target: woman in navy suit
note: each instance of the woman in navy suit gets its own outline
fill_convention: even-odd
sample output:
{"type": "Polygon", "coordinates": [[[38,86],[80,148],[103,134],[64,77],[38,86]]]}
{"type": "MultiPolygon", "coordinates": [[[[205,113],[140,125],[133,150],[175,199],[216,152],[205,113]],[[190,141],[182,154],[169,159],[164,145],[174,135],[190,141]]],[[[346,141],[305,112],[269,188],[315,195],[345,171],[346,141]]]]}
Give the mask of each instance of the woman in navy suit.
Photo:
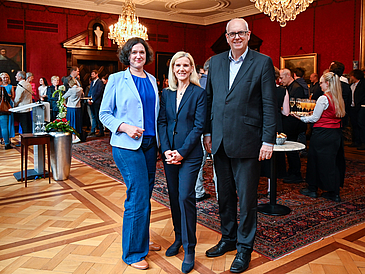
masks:
{"type": "Polygon", "coordinates": [[[130,38],[119,52],[119,59],[125,65],[130,66],[126,70],[110,75],[106,86],[99,113],[100,121],[109,129],[112,134],[110,142],[114,160],[123,177],[127,190],[127,196],[124,203],[124,209],[122,239],[123,261],[136,269],[147,269],[149,265],[145,258],[149,250],[160,250],[161,246],[149,242],[150,203],[155,177],[158,141],[157,128],[157,120],[159,108],[159,96],[155,77],[143,70],[144,65],[152,62],[153,53],[148,44],[142,38],[130,38]]]}
{"type": "Polygon", "coordinates": [[[184,260],[182,264],[182,273],[188,273],[193,269],[195,257],[196,235],[196,218],[195,184],[203,157],[203,152],[200,140],[205,124],[207,104],[205,90],[200,87],[197,73],[196,73],[194,61],[191,55],[185,52],[177,52],[173,57],[170,63],[169,72],[169,87],[163,90],[161,97],[161,103],[158,121],[158,128],[163,155],[165,172],[166,176],[175,235],[175,242],[166,250],[166,256],[172,256],[177,255],[182,244],[185,252],[184,260]]]}

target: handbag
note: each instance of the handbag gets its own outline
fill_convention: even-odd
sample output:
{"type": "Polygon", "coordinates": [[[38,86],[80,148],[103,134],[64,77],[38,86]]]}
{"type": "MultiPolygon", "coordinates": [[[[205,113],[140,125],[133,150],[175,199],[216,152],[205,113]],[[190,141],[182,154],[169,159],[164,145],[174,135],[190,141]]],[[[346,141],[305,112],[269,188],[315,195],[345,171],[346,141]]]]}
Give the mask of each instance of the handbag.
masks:
{"type": "Polygon", "coordinates": [[[1,95],[0,110],[0,114],[8,114],[12,113],[8,110],[12,107],[11,106],[8,100],[7,101],[4,93],[4,89],[5,91],[4,87],[1,87],[1,95]]]}

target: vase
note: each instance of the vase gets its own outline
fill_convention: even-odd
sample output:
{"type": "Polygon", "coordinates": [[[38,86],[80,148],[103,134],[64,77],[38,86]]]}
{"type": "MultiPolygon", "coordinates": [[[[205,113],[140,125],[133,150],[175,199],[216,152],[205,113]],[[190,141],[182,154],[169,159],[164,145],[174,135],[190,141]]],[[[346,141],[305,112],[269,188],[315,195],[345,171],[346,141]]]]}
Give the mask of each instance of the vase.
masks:
{"type": "Polygon", "coordinates": [[[69,132],[48,132],[51,136],[50,146],[50,150],[51,154],[50,159],[53,179],[57,181],[63,180],[67,180],[69,176],[70,172],[71,165],[72,147],[72,134],[69,132]]]}

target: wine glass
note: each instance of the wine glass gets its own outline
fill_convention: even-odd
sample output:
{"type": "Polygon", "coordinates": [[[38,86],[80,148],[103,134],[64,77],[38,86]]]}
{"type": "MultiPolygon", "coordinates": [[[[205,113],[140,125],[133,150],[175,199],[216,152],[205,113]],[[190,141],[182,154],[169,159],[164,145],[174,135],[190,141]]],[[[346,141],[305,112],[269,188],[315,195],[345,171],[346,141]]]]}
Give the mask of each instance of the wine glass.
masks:
{"type": "Polygon", "coordinates": [[[296,106],[300,111],[302,109],[302,105],[301,105],[302,103],[302,99],[299,99],[299,97],[296,101],[296,106]]]}
{"type": "Polygon", "coordinates": [[[290,99],[290,106],[292,112],[293,110],[293,108],[295,104],[295,99],[296,98],[292,97],[290,99]]]}

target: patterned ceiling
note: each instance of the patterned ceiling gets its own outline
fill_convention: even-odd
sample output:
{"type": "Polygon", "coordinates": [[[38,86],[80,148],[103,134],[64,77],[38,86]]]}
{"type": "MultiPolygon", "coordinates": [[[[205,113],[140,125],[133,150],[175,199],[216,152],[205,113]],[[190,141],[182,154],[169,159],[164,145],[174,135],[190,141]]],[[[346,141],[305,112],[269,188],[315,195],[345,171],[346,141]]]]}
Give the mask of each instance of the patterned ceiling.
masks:
{"type": "MultiPolygon", "coordinates": [[[[243,17],[259,13],[250,0],[171,0],[134,0],[137,16],[145,18],[155,19],[202,25],[208,25],[228,20],[235,17],[243,17]]],[[[124,0],[41,0],[14,0],[12,1],[69,8],[117,14],[121,13],[124,0]]]]}

